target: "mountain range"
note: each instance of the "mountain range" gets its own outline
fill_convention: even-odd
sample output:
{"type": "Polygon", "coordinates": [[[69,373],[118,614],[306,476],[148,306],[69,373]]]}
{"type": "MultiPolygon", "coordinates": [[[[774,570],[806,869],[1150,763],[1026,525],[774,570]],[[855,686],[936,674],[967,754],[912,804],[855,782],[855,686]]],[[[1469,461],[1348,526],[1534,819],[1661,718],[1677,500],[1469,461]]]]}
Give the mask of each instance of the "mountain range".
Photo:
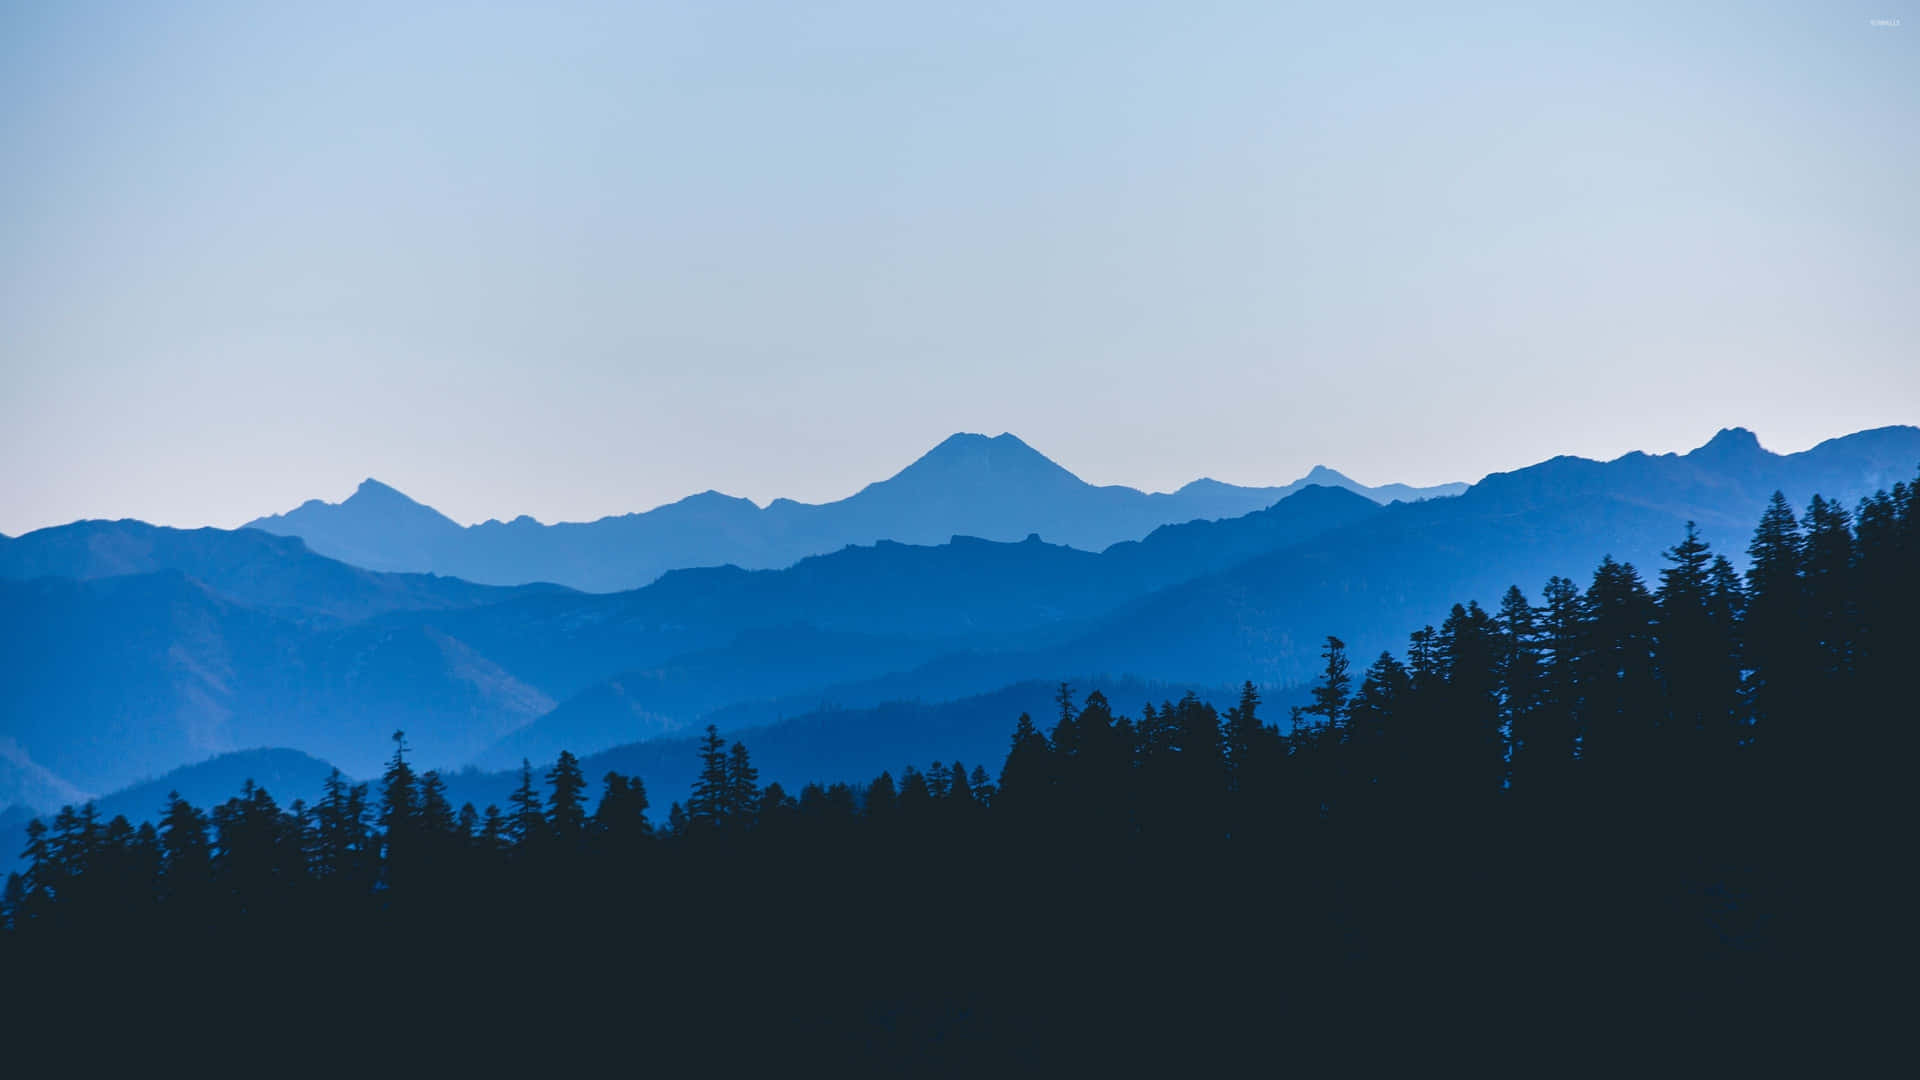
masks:
{"type": "Polygon", "coordinates": [[[732,566],[674,570],[645,587],[604,595],[549,586],[494,588],[442,577],[358,569],[257,530],[167,530],[132,522],[82,522],[0,541],[0,645],[9,655],[0,706],[0,806],[111,792],[221,753],[265,746],[301,751],[365,778],[377,770],[392,730],[404,727],[423,767],[480,766],[467,780],[569,748],[584,755],[646,740],[668,740],[626,757],[651,762],[700,722],[752,733],[779,769],[942,756],[993,756],[1013,720],[996,707],[1065,678],[1082,685],[1220,688],[1253,678],[1278,699],[1313,672],[1323,636],[1340,634],[1362,662],[1467,598],[1491,605],[1510,583],[1534,593],[1551,573],[1585,581],[1603,554],[1634,563],[1650,578],[1689,520],[1736,561],[1769,494],[1781,489],[1800,507],[1815,492],[1849,503],[1920,470],[1920,428],[1892,427],[1841,437],[1794,455],[1768,453],[1750,432],[1730,428],[1689,454],[1630,454],[1606,463],[1565,457],[1486,478],[1461,495],[1385,505],[1342,488],[1308,485],[1251,514],[1163,526],[1095,552],[1039,539],[863,543],[762,571],[732,566]],[[938,739],[918,728],[938,717],[938,739]]]}
{"type": "Polygon", "coordinates": [[[1090,485],[1009,433],[993,437],[959,432],[899,472],[842,500],[814,505],[778,498],[765,507],[711,490],[650,510],[581,523],[542,524],[529,516],[465,526],[371,478],[340,504],[311,500],[290,511],[254,520],[245,527],[304,539],[313,551],[373,570],[432,572],[492,584],[558,583],[586,591],[609,592],[641,587],[671,569],[729,564],[749,569],[785,567],[804,557],[880,540],[937,545],[958,534],[1008,542],[1035,533],[1052,542],[1090,551],[1143,536],[1158,525],[1244,515],[1310,485],[1346,488],[1381,503],[1457,494],[1467,485],[1367,487],[1321,465],[1293,484],[1249,488],[1201,478],[1171,493],[1146,493],[1130,487],[1090,485]]]}

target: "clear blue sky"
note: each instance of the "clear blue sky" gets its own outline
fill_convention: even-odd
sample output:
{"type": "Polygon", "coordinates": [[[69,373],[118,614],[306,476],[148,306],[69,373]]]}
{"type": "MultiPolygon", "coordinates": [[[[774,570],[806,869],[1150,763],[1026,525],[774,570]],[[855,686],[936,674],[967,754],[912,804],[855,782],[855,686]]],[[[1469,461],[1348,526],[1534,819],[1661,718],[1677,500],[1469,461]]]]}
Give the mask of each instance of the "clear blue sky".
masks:
{"type": "Polygon", "coordinates": [[[1469,479],[1557,454],[1685,449],[1736,423],[1783,451],[1861,427],[1920,420],[1920,11],[1824,0],[1793,4],[1033,3],[352,4],[16,3],[0,6],[0,524],[8,534],[88,515],[228,525],[379,477],[467,522],[492,517],[595,518],[711,488],[756,498],[834,499],[897,468],[953,430],[1012,431],[1090,480],[1165,489],[1203,474],[1238,482],[1284,482],[1322,461],[1370,482],[1469,479]]]}

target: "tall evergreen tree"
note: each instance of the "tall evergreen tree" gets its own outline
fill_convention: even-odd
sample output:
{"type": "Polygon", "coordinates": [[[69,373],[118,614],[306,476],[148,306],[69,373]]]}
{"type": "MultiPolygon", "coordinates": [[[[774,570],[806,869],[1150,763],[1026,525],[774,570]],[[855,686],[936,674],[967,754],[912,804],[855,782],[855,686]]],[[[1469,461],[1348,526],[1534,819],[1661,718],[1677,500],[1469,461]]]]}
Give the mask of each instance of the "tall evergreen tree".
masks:
{"type": "Polygon", "coordinates": [[[1657,607],[1635,568],[1606,557],[1596,571],[1585,598],[1587,643],[1582,652],[1583,712],[1581,716],[1579,754],[1582,762],[1603,767],[1618,783],[1630,786],[1645,778],[1638,773],[1630,780],[1624,773],[1627,763],[1643,764],[1657,745],[1658,726],[1664,712],[1654,660],[1654,643],[1657,607]]]}
{"type": "Polygon", "coordinates": [[[969,790],[976,804],[983,808],[990,808],[997,793],[997,787],[983,766],[976,765],[972,771],[969,781],[969,790]]]}
{"type": "Polygon", "coordinates": [[[1836,682],[1851,670],[1857,613],[1852,577],[1855,563],[1851,516],[1841,504],[1815,495],[1807,513],[1802,562],[1813,649],[1817,658],[1817,675],[1823,685],[1825,699],[1836,682]]]}
{"type": "Polygon", "coordinates": [[[729,749],[725,763],[724,778],[723,817],[737,828],[746,828],[751,826],[762,797],[758,785],[758,770],[751,764],[748,751],[743,743],[735,741],[729,749]]]}
{"type": "Polygon", "coordinates": [[[650,835],[652,829],[646,817],[650,801],[640,777],[627,777],[610,770],[604,777],[605,788],[593,820],[594,831],[619,845],[630,845],[635,840],[650,835]]]}
{"type": "Polygon", "coordinates": [[[1536,611],[1518,585],[1510,587],[1503,596],[1495,621],[1500,635],[1499,680],[1503,731],[1506,740],[1510,782],[1513,762],[1534,710],[1539,706],[1544,689],[1544,664],[1536,611]]]}
{"type": "Polygon", "coordinates": [[[1008,813],[1015,817],[1032,817],[1045,813],[1051,801],[1051,749],[1045,737],[1041,735],[1028,714],[1022,713],[1017,721],[1010,748],[1002,769],[999,781],[999,800],[1008,813]]]}
{"type": "Polygon", "coordinates": [[[517,850],[524,852],[544,839],[546,822],[541,799],[529,761],[523,757],[519,781],[510,797],[505,833],[507,841],[517,850]]]}
{"type": "Polygon", "coordinates": [[[1350,745],[1356,786],[1371,789],[1384,782],[1390,791],[1393,786],[1391,740],[1397,728],[1397,715],[1411,689],[1411,676],[1407,668],[1390,653],[1383,651],[1365,673],[1349,708],[1350,745]]]}
{"type": "Polygon", "coordinates": [[[162,901],[180,900],[185,903],[199,903],[211,881],[211,848],[208,831],[209,823],[206,815],[183,799],[177,791],[170,791],[162,815],[159,833],[162,861],[162,901]]]}
{"type": "Polygon", "coordinates": [[[422,833],[438,842],[454,836],[457,828],[456,812],[448,798],[446,784],[436,769],[421,774],[419,781],[419,820],[422,833]]]}
{"type": "Polygon", "coordinates": [[[1420,774],[1431,782],[1430,790],[1454,796],[1484,796],[1499,791],[1506,781],[1505,717],[1502,702],[1502,673],[1509,644],[1496,620],[1475,602],[1454,606],[1436,636],[1438,679],[1431,684],[1436,710],[1419,729],[1423,755],[1431,765],[1420,774]]]}
{"type": "Polygon", "coordinates": [[[1662,570],[1655,598],[1657,610],[1656,641],[1659,675],[1665,694],[1668,718],[1658,762],[1667,766],[1662,783],[1669,790],[1699,782],[1699,775],[1716,753],[1735,745],[1740,683],[1734,622],[1740,598],[1738,582],[1725,558],[1716,558],[1690,521],[1683,540],[1665,554],[1670,565],[1662,570]]]}
{"type": "Polygon", "coordinates": [[[571,848],[577,848],[585,840],[588,818],[585,802],[586,780],[578,760],[571,752],[562,750],[546,776],[550,791],[545,820],[548,835],[571,848]]]}
{"type": "Polygon", "coordinates": [[[1557,575],[1550,578],[1543,589],[1538,627],[1541,659],[1540,694],[1519,735],[1510,773],[1518,790],[1534,802],[1558,800],[1567,793],[1567,779],[1579,748],[1584,693],[1582,652],[1586,646],[1586,604],[1579,586],[1570,579],[1557,575]]]}
{"type": "Polygon", "coordinates": [[[717,828],[722,822],[728,809],[729,785],[726,744],[719,734],[716,726],[709,724],[699,743],[700,769],[685,808],[689,824],[698,828],[717,828]]]}
{"type": "Polygon", "coordinates": [[[407,749],[403,731],[396,730],[391,737],[395,748],[380,781],[379,823],[383,834],[384,858],[384,876],[390,884],[408,872],[408,865],[413,856],[422,827],[416,777],[405,756],[407,749]]]}
{"type": "Polygon", "coordinates": [[[879,826],[891,826],[898,808],[898,795],[895,783],[889,771],[883,771],[866,788],[864,799],[864,811],[869,820],[879,826]]]}
{"type": "Polygon", "coordinates": [[[1803,552],[1800,526],[1782,492],[1775,491],[1748,547],[1748,615],[1743,631],[1749,675],[1749,703],[1757,740],[1775,742],[1785,754],[1792,737],[1781,729],[1791,725],[1793,717],[1803,712],[1807,701],[1806,681],[1799,673],[1809,668],[1807,614],[1801,569],[1803,552]]]}

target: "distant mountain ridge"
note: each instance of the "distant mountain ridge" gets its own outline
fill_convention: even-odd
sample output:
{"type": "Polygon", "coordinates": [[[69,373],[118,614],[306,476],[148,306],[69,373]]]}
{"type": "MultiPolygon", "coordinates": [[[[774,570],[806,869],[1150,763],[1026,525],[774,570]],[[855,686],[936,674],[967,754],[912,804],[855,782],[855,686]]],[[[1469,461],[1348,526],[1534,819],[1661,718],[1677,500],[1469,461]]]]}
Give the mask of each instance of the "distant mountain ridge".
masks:
{"type": "Polygon", "coordinates": [[[1799,513],[1817,493],[1852,510],[1863,496],[1920,477],[1920,426],[1891,426],[1827,440],[1805,451],[1781,455],[1765,450],[1751,431],[1730,427],[1687,454],[1630,453],[1606,462],[1564,456],[1514,471],[1490,475],[1458,498],[1390,506],[1380,514],[1253,557],[1222,573],[1200,576],[1152,593],[1110,614],[1077,640],[1030,654],[1001,656],[973,677],[976,685],[994,686],[1048,670],[1085,670],[1091,664],[1151,677],[1217,682],[1240,678],[1283,683],[1309,679],[1317,668],[1319,644],[1328,633],[1342,637],[1360,658],[1403,647],[1409,631],[1442,620],[1450,604],[1476,600],[1491,610],[1509,585],[1517,585],[1537,603],[1547,577],[1561,574],[1584,588],[1603,556],[1633,564],[1650,584],[1657,584],[1663,552],[1681,539],[1690,519],[1715,549],[1743,568],[1754,526],[1773,491],[1782,491],[1799,513]]]}
{"type": "Polygon", "coordinates": [[[748,500],[708,491],[651,510],[581,523],[542,524],[529,517],[465,526],[371,478],[338,505],[312,499],[293,510],[248,522],[248,527],[303,538],[314,551],[369,569],[436,573],[483,583],[509,585],[548,581],[588,591],[609,592],[640,587],[672,569],[730,564],[749,569],[783,568],[804,557],[882,540],[911,544],[939,544],[957,535],[1012,542],[1034,533],[1051,542],[1091,551],[1144,536],[1158,526],[1194,520],[1236,517],[1267,506],[1309,485],[1346,488],[1380,503],[1458,494],[1468,485],[1367,487],[1321,465],[1295,483],[1272,487],[1244,487],[1201,478],[1171,493],[1146,493],[1130,487],[1090,485],[1013,435],[953,434],[897,474],[834,502],[812,505],[778,498],[763,509],[748,500]]]}
{"type": "MultiPolygon", "coordinates": [[[[422,768],[543,761],[561,746],[585,754],[714,722],[729,730],[776,727],[795,717],[880,709],[854,727],[826,723],[795,748],[831,761],[839,739],[933,712],[884,708],[900,701],[931,707],[1017,684],[1096,676],[1218,688],[1249,677],[1273,690],[1312,676],[1323,636],[1338,633],[1363,660],[1469,598],[1491,606],[1509,583],[1536,595],[1550,573],[1587,581],[1602,554],[1632,562],[1651,580],[1688,519],[1738,563],[1768,494],[1781,489],[1798,508],[1816,491],[1851,507],[1863,495],[1920,473],[1920,427],[1857,432],[1797,454],[1771,454],[1748,432],[1730,428],[1689,454],[1628,454],[1608,462],[1562,457],[1487,478],[1459,497],[1382,505],[1348,491],[1311,485],[1253,514],[1169,525],[1095,553],[1029,538],[847,546],[776,571],[721,567],[674,570],[646,588],[606,595],[547,588],[493,589],[447,578],[365,572],[254,530],[167,530],[132,523],[86,522],[0,542],[0,739],[0,805],[112,791],[219,753],[261,746],[299,749],[363,778],[378,770],[392,731],[404,727],[422,768]]],[[[993,743],[1005,739],[1005,717],[993,721],[993,743]]],[[[939,723],[973,724],[958,712],[939,723]]]]}
{"type": "MultiPolygon", "coordinates": [[[[889,542],[812,557],[780,572],[723,567],[675,571],[645,589],[613,595],[579,594],[551,587],[492,588],[446,578],[368,572],[311,553],[299,541],[250,530],[173,530],[133,523],[76,523],[0,543],[0,647],[15,663],[0,682],[0,734],[19,743],[0,779],[0,800],[44,805],[82,793],[106,792],[210,755],[260,745],[298,748],[362,775],[378,767],[391,731],[404,728],[424,764],[467,763],[576,696],[591,733],[564,719],[551,733],[559,739],[589,736],[596,747],[676,730],[713,707],[916,667],[947,650],[1035,641],[1151,590],[1300,536],[1383,511],[1376,503],[1344,490],[1310,487],[1253,516],[1167,527],[1105,555],[1039,542],[1001,543],[965,538],[930,547],[889,542]]],[[[542,726],[525,749],[545,756],[542,726]]]]}
{"type": "MultiPolygon", "coordinates": [[[[1799,508],[1816,493],[1852,506],[1865,495],[1920,474],[1920,427],[1895,427],[1848,435],[1795,454],[1772,454],[1744,429],[1728,429],[1688,455],[1630,453],[1607,463],[1566,456],[1489,478],[1458,498],[1402,503],[1253,541],[1264,519],[1298,515],[1315,487],[1246,518],[1169,527],[1154,534],[1152,565],[1181,567],[1186,579],[1139,591],[1085,620],[1061,620],[1040,640],[1000,634],[998,647],[953,649],[912,668],[833,682],[817,680],[809,699],[863,709],[902,699],[942,701],[1069,672],[1107,672],[1157,680],[1226,685],[1247,677],[1272,686],[1311,678],[1325,634],[1339,634],[1362,658],[1403,646],[1408,631],[1443,618],[1449,604],[1475,599],[1492,608],[1508,585],[1517,584],[1537,601],[1545,579],[1559,573],[1584,586],[1603,555],[1634,563],[1649,581],[1656,581],[1663,551],[1681,538],[1687,520],[1740,566],[1751,530],[1772,491],[1782,489],[1799,508]]],[[[593,750],[616,743],[619,731],[659,733],[670,708],[648,711],[645,729],[639,725],[642,679],[625,678],[617,703],[596,688],[570,698],[478,759],[482,766],[501,767],[514,755],[543,758],[563,747],[593,750]]],[[[1059,559],[1032,579],[1062,596],[1096,564],[1117,573],[1134,545],[1120,544],[1082,565],[1059,559]]],[[[741,693],[738,704],[709,713],[743,725],[765,724],[773,708],[795,709],[809,694],[757,704],[741,693]]],[[[668,578],[689,594],[675,605],[696,610],[726,595],[721,583],[693,570],[668,578]]],[[[740,688],[741,674],[710,670],[711,676],[740,688]]],[[[762,575],[780,581],[802,569],[762,575]]],[[[743,652],[735,657],[743,670],[753,666],[743,652]]]]}
{"type": "Polygon", "coordinates": [[[0,537],[0,579],[30,580],[49,576],[84,581],[164,571],[178,572],[244,604],[281,616],[332,624],[352,623],[387,611],[477,606],[531,593],[559,591],[555,585],[494,587],[430,574],[373,572],[313,553],[298,537],[277,536],[257,530],[175,529],[125,519],[116,521],[86,520],[39,530],[17,538],[0,537]]]}

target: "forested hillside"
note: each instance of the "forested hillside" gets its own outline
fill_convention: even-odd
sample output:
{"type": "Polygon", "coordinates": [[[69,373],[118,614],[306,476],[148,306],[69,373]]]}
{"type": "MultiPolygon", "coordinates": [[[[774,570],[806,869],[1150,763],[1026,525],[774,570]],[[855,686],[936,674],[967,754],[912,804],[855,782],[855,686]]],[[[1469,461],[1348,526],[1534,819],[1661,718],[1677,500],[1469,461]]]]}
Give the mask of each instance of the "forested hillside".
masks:
{"type": "Polygon", "coordinates": [[[1815,496],[1803,520],[1776,495],[1750,537],[1744,574],[1688,528],[1647,571],[1607,558],[1582,583],[1555,576],[1534,597],[1512,587],[1492,609],[1468,601],[1412,632],[1402,652],[1354,658],[1339,637],[1322,638],[1320,673],[1304,703],[1277,717],[1250,682],[1224,711],[1189,695],[1128,713],[1103,693],[1059,692],[1052,716],[1019,715],[998,768],[913,760],[873,777],[826,774],[796,790],[762,780],[748,745],[711,730],[690,752],[698,774],[687,801],[654,806],[645,774],[590,777],[571,753],[538,774],[528,766],[503,804],[455,807],[439,771],[418,772],[398,732],[385,773],[371,786],[333,776],[316,803],[283,806],[255,783],[208,811],[173,798],[156,827],[73,807],[29,828],[26,872],[8,879],[1,949],[23,1010],[59,1007],[74,981],[151,966],[183,974],[167,1012],[219,1002],[294,1033],[347,1018],[341,995],[398,1007],[429,1033],[467,1024],[474,995],[631,972],[617,1015],[566,993],[517,996],[523,1017],[576,1015],[589,1042],[618,1030],[665,1053],[721,1046],[730,1030],[754,1031],[728,1061],[850,1049],[882,1068],[989,1067],[995,1060],[1117,1065],[1136,1053],[1193,1053],[1193,1031],[1216,1030],[1220,1050],[1376,1035],[1368,1016],[1409,1011],[1449,1025],[1496,1015],[1525,1047],[1641,1015],[1694,1034],[1785,1018],[1859,989],[1831,981],[1840,960],[1884,955],[1911,934],[1892,887],[1912,810],[1903,774],[1915,744],[1909,660],[1920,647],[1920,486],[1903,483],[1848,508],[1815,496]],[[239,972],[264,947],[305,973],[295,1007],[236,1002],[239,972]],[[405,983],[367,978],[402,957],[405,983]]]}

